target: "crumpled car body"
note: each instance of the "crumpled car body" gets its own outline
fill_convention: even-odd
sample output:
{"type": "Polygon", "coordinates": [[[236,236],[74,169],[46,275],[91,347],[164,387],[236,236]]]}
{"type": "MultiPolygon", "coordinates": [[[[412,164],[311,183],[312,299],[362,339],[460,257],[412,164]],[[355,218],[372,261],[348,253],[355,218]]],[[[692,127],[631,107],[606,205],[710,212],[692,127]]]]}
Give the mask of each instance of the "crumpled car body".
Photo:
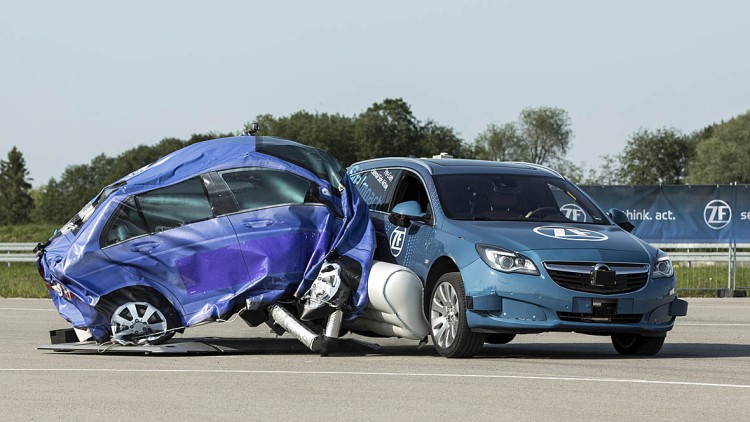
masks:
{"type": "Polygon", "coordinates": [[[37,264],[59,313],[76,328],[88,329],[98,342],[109,338],[119,312],[128,328],[137,331],[155,312],[171,327],[185,328],[199,323],[224,319],[241,309],[259,311],[278,301],[299,299],[307,292],[325,261],[342,261],[349,267],[351,293],[345,311],[346,319],[355,320],[367,305],[367,280],[374,248],[374,234],[367,208],[338,161],[323,151],[294,142],[270,137],[240,136],[196,143],[166,156],[105,188],[46,243],[39,246],[37,264]]]}

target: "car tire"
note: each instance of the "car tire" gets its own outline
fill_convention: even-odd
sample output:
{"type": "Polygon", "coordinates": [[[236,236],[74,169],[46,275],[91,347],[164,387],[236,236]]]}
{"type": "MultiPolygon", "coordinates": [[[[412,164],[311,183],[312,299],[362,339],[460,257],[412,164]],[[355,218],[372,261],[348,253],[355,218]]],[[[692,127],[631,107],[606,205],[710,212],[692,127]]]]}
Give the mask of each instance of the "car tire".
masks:
{"type": "Polygon", "coordinates": [[[661,349],[664,343],[666,337],[648,337],[637,334],[615,334],[611,336],[612,344],[619,354],[627,356],[649,356],[656,355],[661,349]]]}
{"type": "Polygon", "coordinates": [[[108,315],[110,323],[113,341],[123,345],[156,345],[161,344],[172,338],[179,324],[179,319],[175,310],[170,304],[159,298],[128,295],[128,298],[123,295],[116,298],[109,307],[111,310],[108,315]]]}
{"type": "Polygon", "coordinates": [[[516,334],[496,333],[486,335],[485,339],[485,343],[494,344],[506,344],[511,342],[516,336],[516,334]]]}
{"type": "Polygon", "coordinates": [[[430,328],[433,345],[440,355],[450,358],[466,358],[474,356],[482,347],[484,342],[484,335],[480,333],[472,333],[467,323],[464,286],[460,273],[455,272],[445,274],[439,278],[431,293],[430,308],[430,328]]]}

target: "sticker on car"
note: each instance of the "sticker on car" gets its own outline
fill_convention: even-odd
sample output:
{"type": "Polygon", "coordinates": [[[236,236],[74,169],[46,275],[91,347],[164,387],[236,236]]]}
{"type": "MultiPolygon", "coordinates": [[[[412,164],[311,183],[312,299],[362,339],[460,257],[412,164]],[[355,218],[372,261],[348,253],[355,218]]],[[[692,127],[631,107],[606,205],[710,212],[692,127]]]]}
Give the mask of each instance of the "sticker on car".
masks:
{"type": "Polygon", "coordinates": [[[609,237],[605,234],[590,230],[563,226],[541,226],[533,229],[534,232],[543,236],[562,240],[585,241],[605,241],[609,237]]]}

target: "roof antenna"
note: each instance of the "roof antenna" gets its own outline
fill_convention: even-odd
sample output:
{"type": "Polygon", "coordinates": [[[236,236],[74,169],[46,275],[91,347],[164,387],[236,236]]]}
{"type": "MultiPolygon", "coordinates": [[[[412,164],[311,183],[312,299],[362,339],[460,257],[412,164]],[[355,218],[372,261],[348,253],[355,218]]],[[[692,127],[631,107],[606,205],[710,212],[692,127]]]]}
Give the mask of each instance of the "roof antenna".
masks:
{"type": "Polygon", "coordinates": [[[250,127],[250,128],[243,132],[244,137],[245,136],[252,136],[256,135],[259,130],[259,125],[257,122],[253,122],[250,127]]]}

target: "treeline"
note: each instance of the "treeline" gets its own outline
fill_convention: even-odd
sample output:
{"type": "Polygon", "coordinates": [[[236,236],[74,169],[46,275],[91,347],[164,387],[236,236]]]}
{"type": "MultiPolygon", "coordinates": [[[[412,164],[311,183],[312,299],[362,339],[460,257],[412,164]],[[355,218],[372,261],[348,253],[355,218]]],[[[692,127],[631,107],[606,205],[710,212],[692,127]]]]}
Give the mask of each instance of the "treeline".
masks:
{"type": "MultiPolygon", "coordinates": [[[[750,183],[750,112],[686,135],[675,128],[639,129],[629,137],[622,153],[600,157],[595,168],[584,170],[582,163],[573,163],[566,158],[574,134],[571,120],[565,110],[553,107],[524,108],[515,121],[491,124],[472,141],[464,140],[454,128],[429,120],[421,121],[415,117],[409,104],[401,99],[386,99],[353,116],[301,111],[285,116],[260,115],[253,121],[259,124],[261,134],[291,139],[329,151],[346,166],[356,161],[383,156],[413,156],[424,157],[446,152],[458,158],[473,158],[504,161],[524,161],[550,166],[576,182],[587,184],[685,184],[750,183]]],[[[30,222],[61,224],[77,212],[106,185],[176,150],[193,143],[235,134],[213,132],[193,135],[188,139],[166,138],[153,146],[141,145],[114,157],[99,155],[89,163],[69,166],[58,179],[54,178],[32,190],[22,153],[14,146],[7,159],[0,161],[0,225],[16,225],[30,222]]]]}

